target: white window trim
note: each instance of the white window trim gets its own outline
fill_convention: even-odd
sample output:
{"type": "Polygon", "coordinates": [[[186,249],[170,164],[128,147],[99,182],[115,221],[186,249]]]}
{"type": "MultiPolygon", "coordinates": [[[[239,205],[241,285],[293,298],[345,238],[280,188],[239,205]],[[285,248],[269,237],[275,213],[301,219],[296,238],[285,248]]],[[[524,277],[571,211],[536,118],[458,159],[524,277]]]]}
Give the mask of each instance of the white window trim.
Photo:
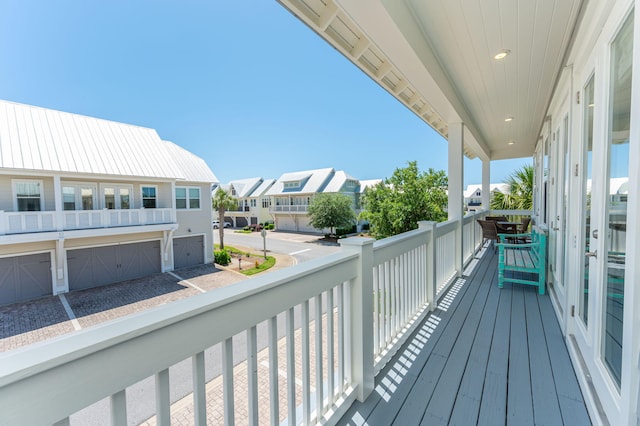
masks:
{"type": "Polygon", "coordinates": [[[153,188],[155,189],[155,193],[156,209],[159,208],[158,203],[159,205],[159,200],[158,193],[159,195],[158,186],[159,185],[141,184],[140,187],[140,197],[141,203],[140,208],[145,208],[144,205],[144,200],[145,200],[143,188],[153,188]]]}
{"type": "Polygon", "coordinates": [[[176,203],[176,210],[185,211],[185,210],[194,211],[198,211],[202,210],[202,204],[203,206],[202,197],[203,190],[198,186],[176,186],[174,192],[174,199],[176,203]],[[198,198],[200,202],[199,205],[201,206],[198,208],[190,208],[190,201],[191,199],[189,195],[189,189],[197,189],[199,193],[199,197],[198,198]],[[177,199],[175,191],[179,189],[185,189],[186,203],[186,208],[177,208],[177,199]]]}
{"type": "MultiPolygon", "coordinates": [[[[135,209],[134,189],[132,184],[112,183],[107,182],[99,184],[99,209],[106,209],[105,205],[105,201],[104,192],[105,188],[113,187],[116,191],[120,188],[126,188],[130,190],[130,198],[129,202],[130,206],[129,210],[135,209]]],[[[120,198],[116,197],[118,203],[119,205],[119,199],[120,198]]],[[[122,210],[119,208],[115,210],[122,210]]]]}
{"type": "MultiPolygon", "coordinates": [[[[76,206],[82,206],[82,199],[80,190],[84,188],[91,188],[92,190],[93,205],[95,210],[99,209],[99,204],[97,199],[101,194],[98,190],[98,185],[95,183],[85,182],[65,181],[61,181],[60,186],[61,188],[68,187],[74,187],[77,191],[75,195],[75,200],[76,206]]],[[[63,211],[64,209],[64,198],[63,200],[63,211]]],[[[80,209],[75,211],[81,211],[80,209]]]]}
{"type": "Polygon", "coordinates": [[[18,202],[16,185],[20,183],[38,183],[40,186],[40,211],[46,211],[44,196],[44,185],[43,180],[33,179],[12,179],[13,202],[13,206],[14,212],[18,212],[18,202]]]}

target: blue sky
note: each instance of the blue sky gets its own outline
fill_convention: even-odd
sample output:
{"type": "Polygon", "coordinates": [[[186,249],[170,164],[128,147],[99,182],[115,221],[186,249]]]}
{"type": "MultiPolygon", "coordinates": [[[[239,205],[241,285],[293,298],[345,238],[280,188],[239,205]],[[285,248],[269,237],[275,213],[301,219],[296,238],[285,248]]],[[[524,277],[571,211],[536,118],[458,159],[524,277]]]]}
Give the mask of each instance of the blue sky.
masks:
{"type": "MultiPolygon", "coordinates": [[[[0,0],[0,99],[24,103],[153,128],[157,130],[161,138],[173,141],[203,158],[222,182],[257,176],[278,178],[284,172],[329,167],[339,168],[360,179],[389,177],[395,168],[405,166],[408,161],[417,160],[420,168],[447,169],[447,142],[274,0],[243,2],[215,0],[157,1],[152,0],[93,2],[62,0],[0,0]]],[[[516,168],[532,160],[526,159],[492,162],[492,182],[500,182],[516,168]]],[[[481,162],[465,161],[465,184],[481,182],[481,162]]]]}

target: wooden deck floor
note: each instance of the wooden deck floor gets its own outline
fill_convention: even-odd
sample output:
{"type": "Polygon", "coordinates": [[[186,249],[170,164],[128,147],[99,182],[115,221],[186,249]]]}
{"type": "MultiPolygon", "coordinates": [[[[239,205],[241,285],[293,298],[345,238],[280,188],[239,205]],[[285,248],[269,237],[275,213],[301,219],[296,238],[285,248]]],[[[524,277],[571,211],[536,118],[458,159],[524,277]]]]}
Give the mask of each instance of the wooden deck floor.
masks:
{"type": "Polygon", "coordinates": [[[446,425],[544,425],[587,425],[591,424],[559,326],[548,295],[538,296],[536,287],[506,284],[501,291],[497,286],[497,257],[490,248],[481,258],[472,272],[454,284],[438,306],[376,378],[376,389],[364,403],[356,402],[338,424],[351,425],[446,425]]]}

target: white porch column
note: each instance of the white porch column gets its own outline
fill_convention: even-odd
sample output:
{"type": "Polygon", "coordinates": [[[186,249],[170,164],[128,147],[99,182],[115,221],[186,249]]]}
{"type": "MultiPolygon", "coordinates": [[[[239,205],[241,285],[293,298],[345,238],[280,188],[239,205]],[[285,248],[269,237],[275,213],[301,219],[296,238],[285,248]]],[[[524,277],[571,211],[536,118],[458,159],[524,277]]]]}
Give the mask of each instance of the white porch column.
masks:
{"type": "Polygon", "coordinates": [[[483,160],[482,163],[482,206],[483,210],[490,210],[490,160],[483,160]]]}
{"type": "Polygon", "coordinates": [[[457,276],[461,276],[463,269],[463,231],[464,201],[463,186],[464,180],[463,157],[464,135],[464,124],[460,122],[456,123],[449,123],[448,140],[449,145],[448,150],[448,220],[458,220],[456,233],[455,256],[455,267],[457,272],[457,276]]]}
{"type": "Polygon", "coordinates": [[[55,175],[53,178],[54,182],[54,190],[55,212],[56,230],[60,231],[64,231],[64,214],[63,197],[62,190],[61,179],[59,175],[55,175]]]}
{"type": "Polygon", "coordinates": [[[362,402],[370,395],[374,388],[375,378],[373,348],[373,248],[374,238],[351,237],[339,241],[342,250],[358,253],[359,257],[358,275],[352,281],[349,290],[350,294],[349,299],[351,305],[346,308],[350,317],[350,339],[345,344],[351,359],[351,370],[352,382],[358,385],[357,398],[362,402]]]}

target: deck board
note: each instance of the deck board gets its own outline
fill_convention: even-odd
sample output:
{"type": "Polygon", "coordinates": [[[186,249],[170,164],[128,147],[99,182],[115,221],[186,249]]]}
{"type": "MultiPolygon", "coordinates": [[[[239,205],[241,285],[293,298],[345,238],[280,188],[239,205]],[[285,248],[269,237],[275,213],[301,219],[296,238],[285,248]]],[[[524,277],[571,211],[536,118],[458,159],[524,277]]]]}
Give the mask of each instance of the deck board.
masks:
{"type": "Polygon", "coordinates": [[[449,306],[439,306],[414,333],[376,378],[376,388],[366,402],[355,402],[338,424],[353,425],[426,424],[490,425],[499,424],[591,424],[555,314],[548,295],[538,295],[536,289],[530,286],[506,284],[502,290],[497,288],[497,256],[489,249],[479,262],[449,306]]]}

